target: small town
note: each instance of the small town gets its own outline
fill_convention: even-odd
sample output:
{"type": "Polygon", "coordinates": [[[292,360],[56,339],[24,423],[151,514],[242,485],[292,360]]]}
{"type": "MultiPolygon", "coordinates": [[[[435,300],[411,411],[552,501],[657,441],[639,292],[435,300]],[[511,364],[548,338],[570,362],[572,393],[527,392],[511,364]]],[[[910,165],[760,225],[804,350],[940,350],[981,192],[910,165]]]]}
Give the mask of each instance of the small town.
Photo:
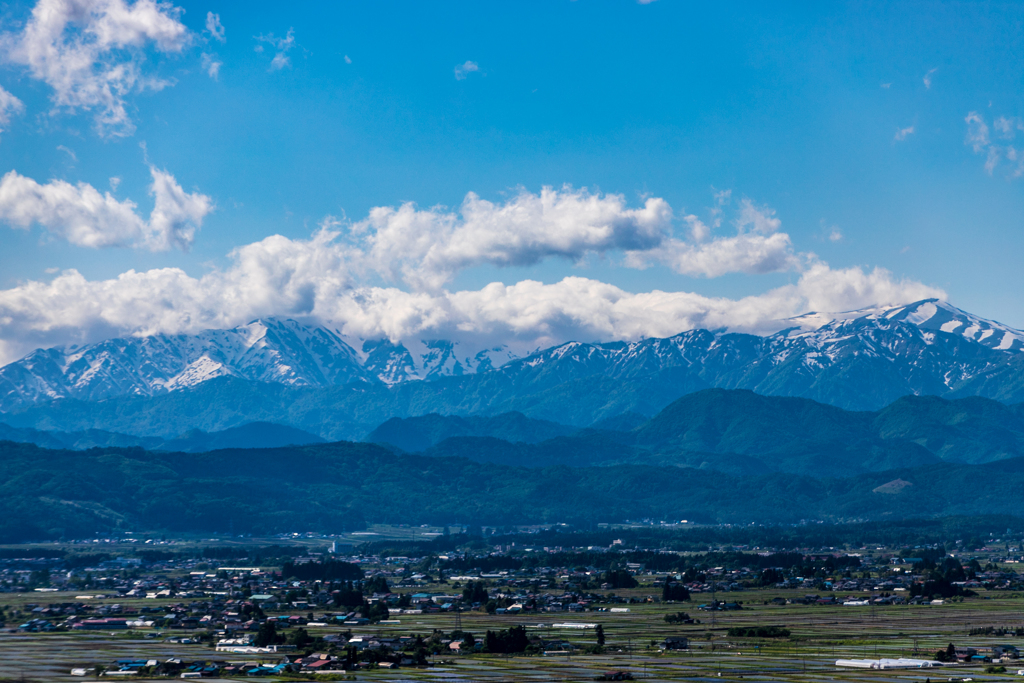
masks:
{"type": "MultiPolygon", "coordinates": [[[[720,546],[698,554],[639,547],[617,538],[606,546],[532,545],[530,533],[504,538],[489,547],[468,533],[436,534],[430,542],[350,545],[314,533],[274,543],[231,549],[173,540],[141,543],[134,539],[111,538],[56,547],[34,546],[38,557],[20,556],[10,547],[0,561],[0,609],[5,633],[32,637],[107,638],[125,655],[107,660],[86,657],[73,662],[64,675],[192,678],[348,676],[401,669],[428,672],[514,656],[524,661],[606,661],[620,667],[594,676],[634,675],[620,657],[696,658],[749,645],[756,652],[796,646],[794,616],[807,620],[834,611],[870,622],[883,612],[899,619],[906,610],[957,610],[995,595],[1018,595],[1024,588],[1018,540],[992,539],[958,559],[939,544],[901,548],[866,547],[801,550],[720,546]],[[418,550],[420,554],[396,555],[387,546],[418,550]]],[[[872,659],[838,653],[831,666],[843,669],[1004,666],[1019,659],[1015,639],[1024,635],[1019,621],[961,627],[948,641],[872,659]]]]}

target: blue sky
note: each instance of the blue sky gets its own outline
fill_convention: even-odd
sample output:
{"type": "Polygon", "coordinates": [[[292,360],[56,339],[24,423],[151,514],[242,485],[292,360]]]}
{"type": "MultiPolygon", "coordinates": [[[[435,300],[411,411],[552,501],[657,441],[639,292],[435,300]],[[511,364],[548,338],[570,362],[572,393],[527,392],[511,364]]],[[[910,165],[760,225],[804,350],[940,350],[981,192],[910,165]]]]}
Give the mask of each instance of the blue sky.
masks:
{"type": "Polygon", "coordinates": [[[566,338],[632,337],[700,326],[769,331],[772,320],[815,306],[838,310],[937,294],[972,312],[1023,328],[1022,213],[1021,138],[1024,5],[1006,3],[709,3],[609,1],[486,3],[133,3],[122,0],[11,2],[3,13],[0,85],[12,97],[0,137],[0,175],[15,172],[0,189],[0,361],[35,347],[115,335],[233,325],[260,314],[317,318],[357,337],[476,335],[481,344],[512,335],[527,345],[566,338]],[[90,94],[97,75],[125,65],[137,76],[112,97],[124,115],[111,115],[110,100],[90,94]],[[33,9],[74,6],[64,30],[33,28],[33,9]],[[59,58],[38,56],[53,46],[95,62],[71,76],[59,58]],[[366,222],[374,207],[397,208],[409,201],[417,205],[407,225],[395,217],[366,222]],[[472,220],[459,210],[470,191],[487,203],[472,220]],[[555,192],[556,213],[529,203],[547,186],[555,192]],[[648,219],[628,213],[660,201],[671,212],[648,219]],[[161,224],[150,215],[159,195],[174,209],[161,224]],[[597,204],[595,218],[578,218],[587,200],[597,204]],[[593,236],[610,222],[620,225],[611,237],[593,236]],[[136,24],[117,22],[132,11],[136,24]],[[159,173],[167,194],[155,191],[159,173]]]}

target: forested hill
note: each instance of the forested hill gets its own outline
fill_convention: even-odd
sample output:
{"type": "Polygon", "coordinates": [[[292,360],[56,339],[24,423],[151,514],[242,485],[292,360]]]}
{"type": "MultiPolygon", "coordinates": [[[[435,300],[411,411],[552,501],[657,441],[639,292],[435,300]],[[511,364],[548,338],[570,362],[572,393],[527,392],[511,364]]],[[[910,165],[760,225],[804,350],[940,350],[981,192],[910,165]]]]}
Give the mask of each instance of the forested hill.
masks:
{"type": "Polygon", "coordinates": [[[1024,483],[1024,458],[979,465],[941,463],[834,480],[783,474],[737,477],[686,468],[638,465],[529,469],[474,462],[466,459],[397,454],[375,445],[343,442],[274,449],[227,450],[193,454],[145,451],[141,449],[46,450],[32,445],[0,442],[0,542],[90,535],[111,530],[226,531],[262,533],[311,530],[330,531],[352,530],[370,522],[498,524],[612,522],[643,518],[741,523],[791,523],[808,520],[894,519],[954,515],[1019,514],[1020,489],[1024,483]]]}
{"type": "Polygon", "coordinates": [[[712,389],[684,396],[638,427],[632,417],[614,429],[589,429],[549,436],[551,423],[531,420],[517,413],[515,419],[432,416],[390,420],[366,438],[437,457],[458,456],[484,462],[532,467],[634,464],[685,466],[742,475],[784,472],[822,477],[839,477],[947,462],[978,464],[1024,456],[1024,411],[1020,405],[1011,406],[978,397],[950,400],[933,397],[905,397],[876,412],[848,411],[803,398],[762,396],[749,391],[712,389]]]}

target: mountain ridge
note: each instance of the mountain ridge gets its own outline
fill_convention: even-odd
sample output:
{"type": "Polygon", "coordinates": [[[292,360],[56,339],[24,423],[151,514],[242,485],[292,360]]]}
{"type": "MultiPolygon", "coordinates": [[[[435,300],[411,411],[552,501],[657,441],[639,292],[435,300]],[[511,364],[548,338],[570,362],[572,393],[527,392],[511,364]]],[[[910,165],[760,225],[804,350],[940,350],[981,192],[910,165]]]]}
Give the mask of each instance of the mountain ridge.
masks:
{"type": "Polygon", "coordinates": [[[73,432],[16,427],[0,422],[0,439],[17,443],[30,443],[44,448],[78,450],[113,447],[186,452],[202,452],[227,448],[270,448],[318,443],[326,441],[320,437],[289,426],[265,422],[252,422],[212,433],[197,429],[166,439],[158,437],[134,435],[95,429],[73,432]]]}
{"type": "MultiPolygon", "coordinates": [[[[353,438],[361,427],[371,429],[388,418],[431,414],[492,415],[516,410],[534,417],[558,413],[560,422],[582,426],[629,411],[650,416],[681,395],[707,388],[749,389],[762,394],[799,396],[849,409],[874,410],[904,395],[986,396],[1009,402],[1024,400],[1024,332],[971,315],[936,299],[903,306],[867,309],[832,316],[809,314],[781,322],[785,329],[768,336],[696,329],[670,337],[601,343],[567,342],[518,358],[501,346],[471,354],[453,342],[436,340],[405,345],[382,341],[364,341],[357,350],[336,331],[288,320],[255,321],[231,330],[213,330],[199,334],[110,340],[85,347],[39,350],[0,369],[0,413],[19,413],[50,402],[69,399],[90,402],[166,396],[232,378],[268,395],[279,391],[265,388],[272,385],[295,391],[320,391],[341,401],[346,421],[363,426],[333,433],[275,416],[246,415],[219,429],[258,419],[281,422],[331,438],[353,438]],[[380,410],[361,419],[349,398],[362,394],[373,397],[380,410]]],[[[210,425],[188,423],[182,427],[210,429],[210,425]]]]}

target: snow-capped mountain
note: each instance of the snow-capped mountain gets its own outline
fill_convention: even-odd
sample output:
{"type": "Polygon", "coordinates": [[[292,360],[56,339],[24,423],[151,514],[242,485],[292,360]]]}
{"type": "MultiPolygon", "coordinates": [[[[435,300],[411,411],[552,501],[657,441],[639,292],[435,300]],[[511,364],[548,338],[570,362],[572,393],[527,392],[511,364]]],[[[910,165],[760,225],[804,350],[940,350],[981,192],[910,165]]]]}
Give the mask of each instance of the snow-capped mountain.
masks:
{"type": "Polygon", "coordinates": [[[114,339],[90,345],[38,350],[0,369],[0,411],[58,398],[93,400],[129,395],[151,396],[191,388],[220,376],[298,386],[323,387],[362,383],[388,387],[419,380],[478,375],[491,377],[488,390],[474,396],[471,409],[479,411],[505,393],[537,392],[588,378],[630,381],[671,373],[681,392],[707,387],[746,388],[766,394],[802,396],[846,407],[871,407],[906,394],[950,394],[975,381],[991,381],[1024,352],[1024,332],[970,314],[939,300],[926,300],[907,305],[829,314],[811,313],[779,322],[780,331],[768,336],[692,330],[668,338],[606,343],[568,342],[518,359],[505,347],[477,350],[449,340],[413,340],[398,344],[385,340],[351,340],[326,327],[306,325],[292,320],[261,319],[229,330],[210,330],[194,335],[162,335],[114,339]]]}
{"type": "Polygon", "coordinates": [[[291,320],[259,320],[228,330],[210,330],[194,335],[161,335],[113,339],[90,345],[40,349],[19,360],[0,369],[0,405],[70,397],[86,400],[94,400],[123,395],[151,395],[188,388],[217,377],[230,376],[256,381],[301,385],[325,386],[361,380],[367,378],[358,353],[336,334],[325,328],[306,326],[291,320]]]}
{"type": "Polygon", "coordinates": [[[190,388],[216,377],[229,376],[253,381],[317,387],[345,385],[354,382],[379,382],[390,385],[402,382],[485,371],[514,357],[502,347],[459,356],[460,344],[448,341],[417,341],[406,346],[385,340],[353,341],[326,327],[306,325],[293,320],[259,319],[229,330],[207,330],[195,335],[158,335],[112,339],[89,345],[39,349],[20,360],[0,368],[0,410],[44,400],[63,398],[97,400],[125,395],[148,396],[190,388]]]}
{"type": "Polygon", "coordinates": [[[827,336],[843,323],[855,320],[905,322],[925,331],[954,334],[992,349],[1007,351],[1024,351],[1024,332],[968,313],[945,302],[930,299],[903,306],[865,309],[840,313],[810,313],[786,320],[801,330],[804,334],[815,335],[823,333],[827,336]]]}

